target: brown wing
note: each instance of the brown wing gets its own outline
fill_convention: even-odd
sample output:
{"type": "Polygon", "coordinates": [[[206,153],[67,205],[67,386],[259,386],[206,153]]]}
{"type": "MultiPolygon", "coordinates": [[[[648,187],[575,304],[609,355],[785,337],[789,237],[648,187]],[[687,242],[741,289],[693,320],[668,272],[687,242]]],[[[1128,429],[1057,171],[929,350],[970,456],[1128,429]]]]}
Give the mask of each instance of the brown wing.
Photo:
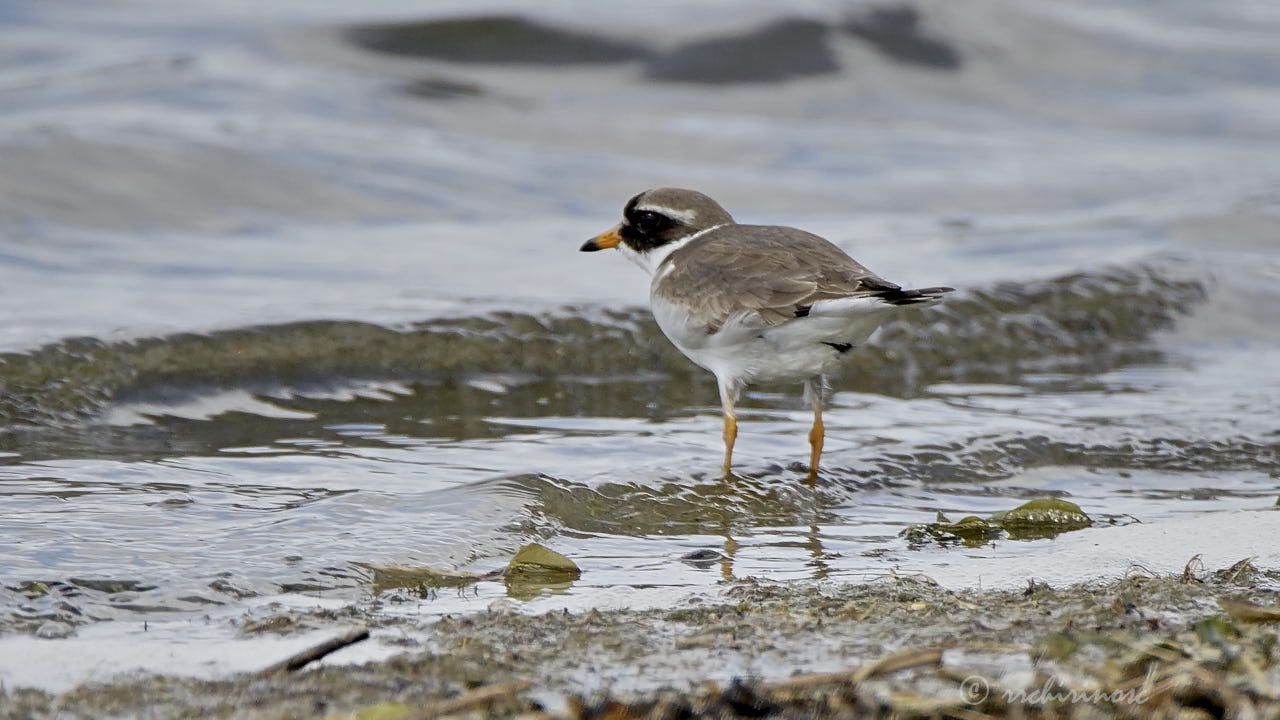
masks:
{"type": "Polygon", "coordinates": [[[666,299],[690,307],[691,318],[714,332],[735,314],[753,313],[770,326],[807,314],[809,306],[818,301],[898,290],[898,286],[875,275],[826,239],[791,227],[732,225],[712,231],[672,253],[656,273],[664,273],[654,290],[666,299]]]}

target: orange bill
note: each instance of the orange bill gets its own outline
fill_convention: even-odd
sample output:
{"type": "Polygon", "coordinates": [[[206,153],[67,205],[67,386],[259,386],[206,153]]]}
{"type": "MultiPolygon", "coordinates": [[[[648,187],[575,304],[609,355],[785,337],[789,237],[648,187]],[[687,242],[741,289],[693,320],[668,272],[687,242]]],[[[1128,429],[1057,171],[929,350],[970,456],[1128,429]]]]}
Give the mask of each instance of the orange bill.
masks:
{"type": "Polygon", "coordinates": [[[620,233],[621,226],[620,224],[589,240],[581,246],[580,251],[589,252],[612,248],[618,245],[622,240],[620,233]]]}

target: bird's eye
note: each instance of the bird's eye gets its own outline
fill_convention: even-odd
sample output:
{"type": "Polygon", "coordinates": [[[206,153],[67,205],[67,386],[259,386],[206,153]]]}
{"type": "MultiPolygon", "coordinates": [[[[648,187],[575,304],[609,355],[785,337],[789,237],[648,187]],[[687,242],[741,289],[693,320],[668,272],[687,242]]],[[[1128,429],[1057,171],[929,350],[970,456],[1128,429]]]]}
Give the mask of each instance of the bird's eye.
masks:
{"type": "Polygon", "coordinates": [[[661,214],[650,211],[642,211],[635,214],[632,220],[633,227],[639,232],[643,234],[648,234],[660,228],[665,219],[661,214]]]}

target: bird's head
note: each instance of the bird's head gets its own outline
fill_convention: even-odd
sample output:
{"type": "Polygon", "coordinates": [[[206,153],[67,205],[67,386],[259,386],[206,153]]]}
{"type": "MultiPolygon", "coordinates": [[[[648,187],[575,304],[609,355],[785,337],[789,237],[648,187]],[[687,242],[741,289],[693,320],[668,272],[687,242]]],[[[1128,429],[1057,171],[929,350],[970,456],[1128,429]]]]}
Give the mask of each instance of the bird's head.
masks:
{"type": "Polygon", "coordinates": [[[581,245],[581,251],[588,252],[617,247],[647,269],[652,270],[674,249],[697,234],[724,225],[734,223],[732,217],[716,201],[697,191],[678,188],[657,188],[637,194],[624,206],[622,222],[581,245]]]}

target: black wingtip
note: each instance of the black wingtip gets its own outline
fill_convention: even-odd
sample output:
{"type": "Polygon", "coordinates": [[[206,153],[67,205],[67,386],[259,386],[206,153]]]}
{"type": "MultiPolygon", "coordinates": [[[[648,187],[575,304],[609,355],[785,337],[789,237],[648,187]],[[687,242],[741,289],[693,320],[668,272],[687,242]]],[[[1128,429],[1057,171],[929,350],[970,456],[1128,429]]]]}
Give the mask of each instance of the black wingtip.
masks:
{"type": "Polygon", "coordinates": [[[876,293],[875,296],[892,305],[898,306],[930,303],[939,300],[943,294],[954,291],[955,288],[940,286],[936,287],[913,289],[894,289],[886,290],[876,293]]]}

